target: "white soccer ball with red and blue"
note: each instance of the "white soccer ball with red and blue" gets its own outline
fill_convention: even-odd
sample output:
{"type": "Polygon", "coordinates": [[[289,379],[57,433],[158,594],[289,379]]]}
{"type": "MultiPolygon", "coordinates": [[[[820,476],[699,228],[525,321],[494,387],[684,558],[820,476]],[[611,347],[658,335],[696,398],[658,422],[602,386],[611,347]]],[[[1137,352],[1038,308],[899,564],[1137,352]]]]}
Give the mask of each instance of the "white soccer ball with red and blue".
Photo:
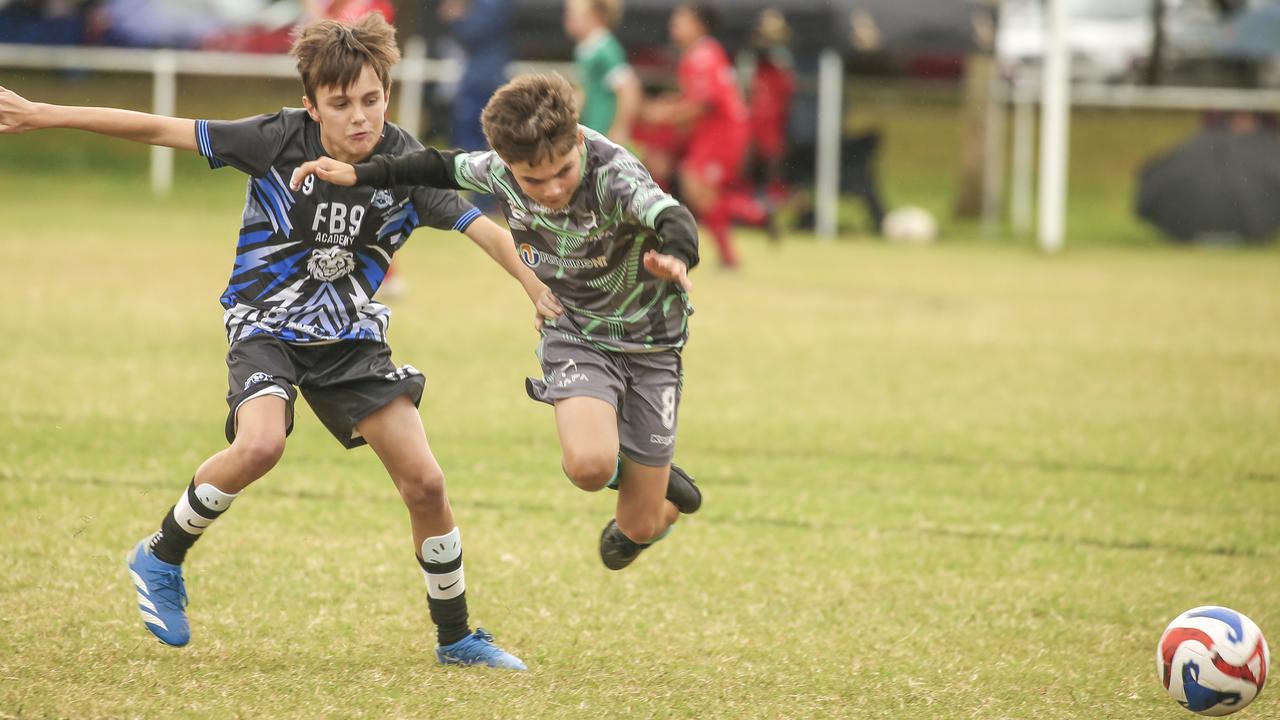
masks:
{"type": "Polygon", "coordinates": [[[1222,716],[1234,713],[1248,706],[1264,688],[1269,664],[1269,650],[1260,628],[1245,615],[1225,607],[1203,606],[1186,611],[1173,620],[1163,633],[1156,651],[1157,670],[1164,687],[1173,699],[1188,710],[1205,716],[1222,716]]]}

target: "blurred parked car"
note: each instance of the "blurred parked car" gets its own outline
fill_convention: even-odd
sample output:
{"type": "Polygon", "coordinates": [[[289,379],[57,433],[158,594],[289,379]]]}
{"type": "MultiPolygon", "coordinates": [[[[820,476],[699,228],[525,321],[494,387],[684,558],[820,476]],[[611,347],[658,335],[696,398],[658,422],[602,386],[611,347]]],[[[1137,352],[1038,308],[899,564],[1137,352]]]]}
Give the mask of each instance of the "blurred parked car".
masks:
{"type": "MultiPolygon", "coordinates": [[[[1242,58],[1250,65],[1266,62],[1255,50],[1265,7],[1280,7],[1278,0],[1247,0],[1235,15],[1226,15],[1216,0],[1068,0],[1068,44],[1071,54],[1073,79],[1080,81],[1121,83],[1141,81],[1153,58],[1155,2],[1163,2],[1163,41],[1160,78],[1164,84],[1199,85],[1253,85],[1251,72],[1242,72],[1242,58]],[[1237,52],[1244,44],[1241,38],[1249,37],[1248,52],[1237,52]],[[1238,28],[1247,28],[1252,32],[1246,36],[1238,28]]],[[[1021,74],[1038,74],[1044,47],[1044,0],[1006,0],[1001,11],[996,43],[997,54],[1006,68],[1021,74]]],[[[1273,57],[1280,54],[1280,33],[1276,35],[1273,57]]]]}

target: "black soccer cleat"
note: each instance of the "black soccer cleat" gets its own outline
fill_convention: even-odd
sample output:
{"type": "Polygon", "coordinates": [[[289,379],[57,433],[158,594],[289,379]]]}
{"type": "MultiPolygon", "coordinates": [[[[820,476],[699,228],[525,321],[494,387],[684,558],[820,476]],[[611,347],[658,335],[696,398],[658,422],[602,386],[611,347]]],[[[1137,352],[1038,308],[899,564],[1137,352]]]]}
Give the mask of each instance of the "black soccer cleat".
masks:
{"type": "Polygon", "coordinates": [[[684,470],[676,465],[672,464],[667,488],[666,497],[683,514],[691,514],[697,512],[702,503],[702,495],[693,478],[684,470]]]}
{"type": "Polygon", "coordinates": [[[651,545],[637,543],[626,537],[617,526],[616,519],[611,519],[602,532],[599,549],[602,562],[610,570],[622,570],[631,564],[640,553],[651,545]]]}

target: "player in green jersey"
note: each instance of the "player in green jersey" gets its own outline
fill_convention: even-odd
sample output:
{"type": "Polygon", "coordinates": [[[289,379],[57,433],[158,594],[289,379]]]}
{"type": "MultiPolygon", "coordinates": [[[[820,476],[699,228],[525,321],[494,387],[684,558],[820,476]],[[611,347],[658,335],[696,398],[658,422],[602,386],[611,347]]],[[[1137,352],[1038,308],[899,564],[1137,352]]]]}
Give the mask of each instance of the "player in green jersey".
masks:
{"type": "Polygon", "coordinates": [[[605,135],[620,145],[629,144],[631,127],[638,113],[642,99],[642,89],[638,78],[627,61],[625,52],[613,33],[623,14],[622,0],[566,0],[564,22],[567,34],[576,42],[574,56],[582,95],[579,103],[581,124],[605,135]]]}

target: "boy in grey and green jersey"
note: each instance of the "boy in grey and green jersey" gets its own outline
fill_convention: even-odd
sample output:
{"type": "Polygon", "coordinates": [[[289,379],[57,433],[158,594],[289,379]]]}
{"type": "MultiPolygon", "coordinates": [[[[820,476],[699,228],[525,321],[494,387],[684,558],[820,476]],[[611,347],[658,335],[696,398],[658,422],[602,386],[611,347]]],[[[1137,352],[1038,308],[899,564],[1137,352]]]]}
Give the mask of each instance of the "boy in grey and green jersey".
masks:
{"type": "Polygon", "coordinates": [[[520,77],[497,91],[482,118],[492,151],[480,153],[446,152],[428,149],[399,157],[381,155],[355,166],[326,159],[306,163],[293,173],[295,186],[311,175],[330,183],[379,187],[418,186],[464,189],[494,194],[501,203],[521,260],[553,291],[563,312],[542,323],[538,353],[544,376],[525,383],[531,397],[554,405],[565,473],[576,486],[593,491],[608,486],[619,489],[616,519],[607,524],[600,543],[601,558],[609,569],[621,569],[668,530],[680,513],[697,511],[702,495],[687,474],[671,464],[682,383],[681,351],[688,337],[688,269],[697,264],[697,227],[690,212],[653,182],[645,168],[628,151],[578,124],[572,89],[562,77],[553,74],[520,77]]]}
{"type": "MultiPolygon", "coordinates": [[[[552,211],[522,192],[505,163],[492,151],[481,153],[440,153],[446,165],[452,163],[454,183],[460,188],[499,196],[521,258],[558,297],[566,312],[559,318],[547,321],[543,330],[614,352],[642,352],[683,346],[687,338],[688,316],[693,312],[686,293],[677,284],[659,281],[643,270],[641,260],[646,251],[655,250],[683,258],[688,267],[696,263],[696,245],[670,247],[656,230],[663,212],[681,205],[656,185],[636,158],[595,131],[583,128],[581,175],[582,186],[567,208],[552,211]]],[[[361,184],[379,185],[387,181],[392,164],[375,159],[366,171],[359,166],[361,184]]]]}

